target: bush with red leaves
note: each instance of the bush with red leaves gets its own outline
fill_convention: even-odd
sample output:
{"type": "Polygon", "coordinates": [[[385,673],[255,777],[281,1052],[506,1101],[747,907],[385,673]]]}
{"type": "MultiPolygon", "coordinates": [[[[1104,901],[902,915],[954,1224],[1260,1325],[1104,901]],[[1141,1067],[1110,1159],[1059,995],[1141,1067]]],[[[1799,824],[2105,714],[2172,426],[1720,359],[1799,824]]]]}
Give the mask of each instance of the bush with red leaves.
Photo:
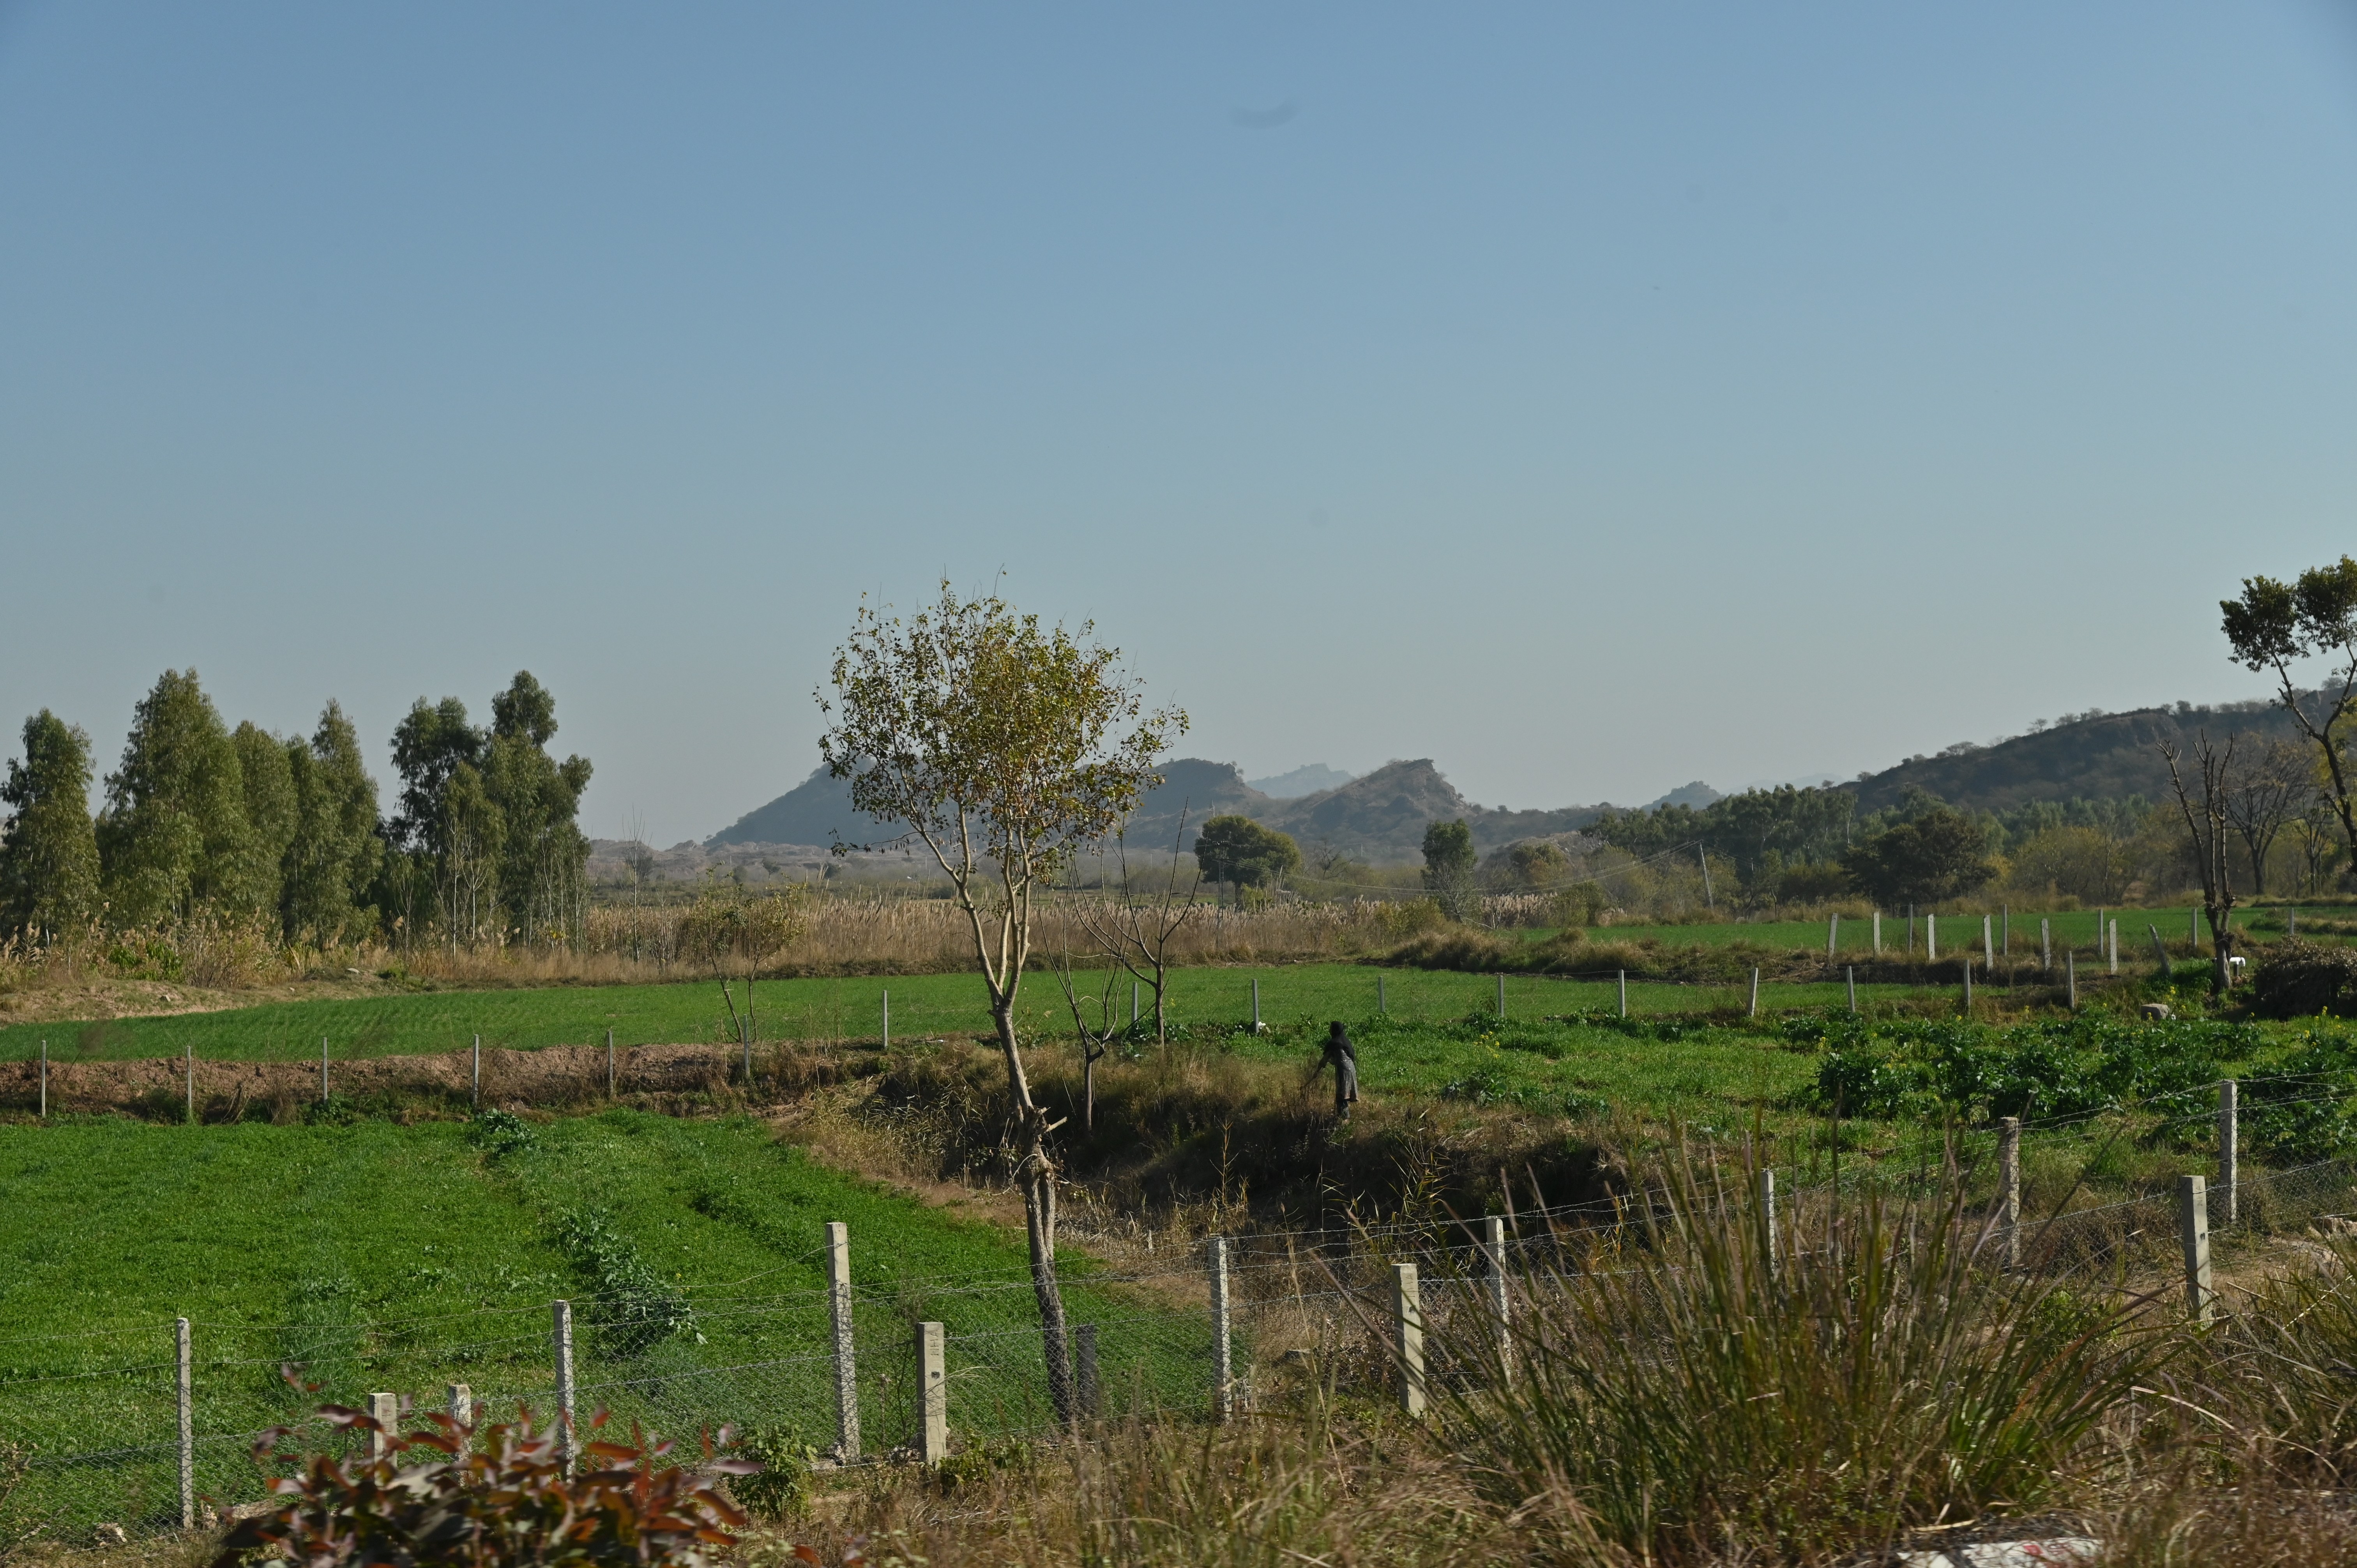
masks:
{"type": "Polygon", "coordinates": [[[589,1566],[708,1568],[714,1550],[732,1548],[746,1516],[716,1488],[721,1477],[756,1474],[759,1465],[718,1456],[708,1436],[696,1466],[666,1463],[674,1445],[632,1431],[630,1444],[592,1440],[582,1450],[590,1467],[568,1477],[555,1433],[534,1432],[529,1417],[475,1432],[439,1413],[425,1417],[436,1430],[406,1434],[390,1432],[363,1412],[329,1405],[319,1412],[336,1429],[384,1434],[382,1457],[343,1460],[329,1455],[278,1452],[291,1428],[272,1429],[254,1446],[257,1461],[300,1460],[300,1473],[273,1479],[274,1506],[232,1528],[211,1568],[236,1568],[253,1554],[289,1559],[296,1568],[582,1568],[589,1566]]]}

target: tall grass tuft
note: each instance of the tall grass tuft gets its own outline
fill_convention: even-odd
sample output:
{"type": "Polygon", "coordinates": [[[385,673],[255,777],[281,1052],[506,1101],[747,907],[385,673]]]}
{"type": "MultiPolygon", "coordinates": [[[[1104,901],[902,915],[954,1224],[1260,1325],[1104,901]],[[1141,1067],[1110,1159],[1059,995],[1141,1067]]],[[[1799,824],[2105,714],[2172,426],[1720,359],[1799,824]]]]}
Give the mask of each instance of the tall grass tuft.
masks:
{"type": "Polygon", "coordinates": [[[2103,1462],[2095,1427],[2169,1356],[2162,1324],[2129,1295],[2078,1296],[1996,1270],[1959,1190],[1912,1212],[1870,1198],[1799,1238],[1792,1222],[1777,1245],[1759,1208],[1704,1188],[1689,1175],[1676,1179],[1638,1241],[1556,1287],[1529,1281],[1508,1379],[1490,1336],[1475,1333],[1444,1348],[1476,1373],[1447,1398],[1452,1433],[1494,1503],[1516,1509],[1570,1503],[1621,1550],[1666,1562],[1715,1560],[1733,1547],[1792,1562],[1893,1541],[1911,1527],[2037,1508],[2103,1462]]]}

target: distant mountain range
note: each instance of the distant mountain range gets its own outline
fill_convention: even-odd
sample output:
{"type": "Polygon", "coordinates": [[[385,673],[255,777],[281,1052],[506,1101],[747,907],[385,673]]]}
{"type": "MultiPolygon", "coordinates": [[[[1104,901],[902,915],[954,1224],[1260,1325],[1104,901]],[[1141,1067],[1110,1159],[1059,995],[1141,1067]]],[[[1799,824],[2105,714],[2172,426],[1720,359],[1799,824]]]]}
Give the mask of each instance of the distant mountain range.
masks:
{"type": "MultiPolygon", "coordinates": [[[[1210,816],[1234,812],[1291,834],[1308,851],[1323,847],[1379,865],[1415,860],[1428,823],[1462,817],[1482,854],[1521,839],[1577,831],[1613,807],[1600,805],[1526,811],[1485,808],[1465,800],[1429,759],[1394,761],[1361,778],[1316,763],[1274,778],[1247,781],[1232,764],[1187,757],[1164,764],[1165,782],[1145,799],[1127,828],[1131,844],[1156,849],[1190,847],[1196,829],[1210,816]]],[[[2271,703],[2255,702],[2205,707],[2187,703],[2108,714],[2091,711],[2000,742],[1953,745],[1935,756],[1918,756],[1842,787],[1856,790],[1862,812],[1897,804],[1915,787],[1958,806],[1996,811],[2035,800],[2164,796],[2169,784],[2156,740],[2189,742],[2197,729],[2222,742],[2231,734],[2263,740],[2294,736],[2287,715],[2271,703]]],[[[800,785],[704,842],[707,854],[749,845],[802,846],[876,843],[894,832],[851,809],[847,785],[829,778],[822,766],[800,785]]],[[[1700,807],[1720,798],[1720,792],[1698,779],[1650,802],[1700,807]]]]}
{"type": "MultiPolygon", "coordinates": [[[[1595,820],[1600,806],[1520,811],[1487,809],[1468,801],[1427,759],[1396,761],[1341,785],[1290,799],[1274,796],[1247,783],[1234,765],[1187,757],[1164,764],[1165,782],[1145,798],[1127,827],[1128,842],[1145,848],[1190,848],[1196,830],[1211,815],[1241,814],[1293,835],[1307,849],[1322,846],[1379,865],[1417,858],[1425,828],[1433,821],[1464,818],[1482,852],[1520,839],[1571,831],[1595,820]]],[[[895,832],[852,809],[846,786],[821,768],[793,789],[705,841],[707,851],[737,844],[823,845],[835,842],[873,843],[895,832]]]]}

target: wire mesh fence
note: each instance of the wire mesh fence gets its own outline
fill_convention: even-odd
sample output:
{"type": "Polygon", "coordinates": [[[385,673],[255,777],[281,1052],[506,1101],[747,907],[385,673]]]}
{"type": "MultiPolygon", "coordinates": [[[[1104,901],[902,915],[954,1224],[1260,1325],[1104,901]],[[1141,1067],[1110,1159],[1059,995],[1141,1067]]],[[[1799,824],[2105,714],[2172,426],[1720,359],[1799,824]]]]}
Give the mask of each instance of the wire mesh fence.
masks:
{"type": "MultiPolygon", "coordinates": [[[[560,1419],[568,1385],[574,1414],[686,1438],[728,1424],[773,1444],[849,1460],[917,1455],[925,1444],[927,1387],[937,1385],[952,1444],[1044,1434],[1060,1425],[1032,1282],[1020,1274],[878,1278],[826,1289],[698,1298],[694,1329],[651,1337],[615,1302],[576,1300],[569,1365],[548,1303],[419,1320],[190,1325],[185,1361],[174,1328],[26,1337],[0,1348],[0,1538],[80,1540],[166,1532],[263,1498],[267,1477],[252,1447],[265,1428],[296,1426],[302,1445],[350,1454],[366,1439],[317,1420],[319,1403],[361,1406],[388,1390],[410,1400],[414,1421],[466,1385],[477,1422],[560,1419]],[[927,1325],[939,1325],[937,1365],[920,1348],[927,1325]]],[[[1437,1383],[1477,1375],[1503,1317],[1570,1297],[1597,1275],[1659,1269],[1663,1237],[1679,1225],[1749,1224],[1783,1257],[1837,1250],[1844,1217],[1878,1203],[1893,1225],[1947,1227],[1989,1269],[2159,1294],[2186,1276],[2193,1230],[2180,1190],[2092,1198],[2075,1189],[2045,1209],[2008,1207],[2002,1136],[1943,1134],[1935,1156],[1777,1190],[1759,1178],[1674,1193],[1665,1188],[1516,1214],[1246,1234],[1129,1269],[1075,1263],[1063,1282],[1073,1416],[1204,1418],[1280,1406],[1312,1386],[1389,1397],[1402,1389],[1402,1320],[1421,1326],[1425,1379],[1437,1383]]],[[[2357,1163],[2331,1159],[2287,1168],[2204,1171],[2200,1226],[2229,1259],[2236,1248],[2309,1234],[2357,1233],[2357,1163]]]]}

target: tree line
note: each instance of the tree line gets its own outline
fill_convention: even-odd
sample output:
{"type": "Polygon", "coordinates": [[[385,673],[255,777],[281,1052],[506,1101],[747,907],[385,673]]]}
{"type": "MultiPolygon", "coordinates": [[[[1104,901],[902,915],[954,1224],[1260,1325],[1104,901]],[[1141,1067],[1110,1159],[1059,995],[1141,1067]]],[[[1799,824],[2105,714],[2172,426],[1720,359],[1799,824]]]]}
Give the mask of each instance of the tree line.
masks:
{"type": "Polygon", "coordinates": [[[576,754],[559,761],[546,748],[557,729],[554,697],[526,671],[492,699],[490,725],[476,727],[459,698],[418,699],[391,737],[400,788],[394,813],[385,817],[354,725],[332,699],[310,736],[277,736],[248,720],[231,729],[193,671],[167,671],[139,703],[116,769],[106,776],[102,806],[90,810],[96,767],[89,733],[46,709],[27,718],[0,794],[0,937],[31,948],[218,920],[264,931],[279,943],[325,950],[370,941],[559,944],[576,939],[586,917],[587,841],[576,821],[592,764],[576,754]]]}

